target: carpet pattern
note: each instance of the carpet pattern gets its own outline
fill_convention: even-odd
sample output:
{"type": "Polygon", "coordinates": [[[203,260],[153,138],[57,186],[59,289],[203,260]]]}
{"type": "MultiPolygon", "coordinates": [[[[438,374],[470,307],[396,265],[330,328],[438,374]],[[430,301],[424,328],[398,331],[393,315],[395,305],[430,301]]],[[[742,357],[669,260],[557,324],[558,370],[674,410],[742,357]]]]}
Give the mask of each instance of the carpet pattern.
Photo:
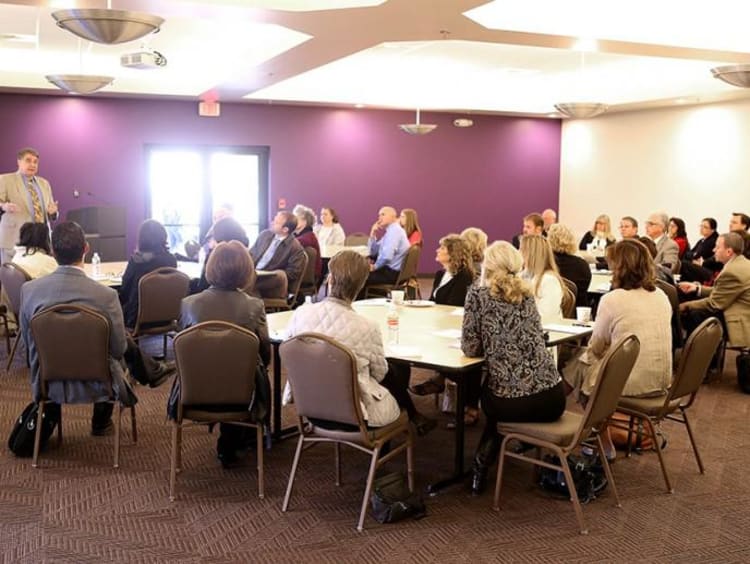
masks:
{"type": "MultiPolygon", "coordinates": [[[[124,437],[120,469],[112,469],[112,437],[90,437],[90,406],[63,406],[64,442],[58,449],[53,438],[36,471],[28,459],[16,459],[4,446],[0,451],[0,557],[4,563],[51,562],[216,562],[472,562],[744,562],[748,560],[750,517],[750,486],[744,479],[750,466],[747,431],[749,398],[736,388],[733,356],[729,356],[723,381],[702,387],[692,419],[708,473],[700,476],[683,427],[669,423],[663,427],[670,441],[665,454],[675,489],[673,496],[666,493],[655,452],[619,458],[613,468],[624,507],[617,509],[609,491],[583,508],[591,534],[581,537],[570,502],[544,493],[532,481],[531,466],[510,461],[503,490],[503,508],[498,514],[491,510],[491,492],[474,499],[459,485],[426,500],[428,516],[421,520],[381,526],[368,516],[363,534],[355,529],[367,468],[367,456],[344,449],[342,487],[334,486],[333,448],[324,444],[304,452],[288,513],[280,510],[297,439],[287,439],[266,452],[266,499],[258,499],[254,455],[238,468],[224,471],[215,458],[215,437],[201,427],[184,431],[183,471],[177,478],[177,501],[168,502],[170,428],[164,415],[169,383],[155,390],[138,386],[138,445],[124,437]]],[[[419,487],[450,472],[452,461],[452,432],[445,429],[448,416],[436,412],[432,398],[418,398],[418,409],[441,420],[439,428],[416,442],[416,479],[419,487]]],[[[28,373],[20,350],[13,368],[0,376],[0,435],[5,441],[16,417],[29,400],[28,373]]],[[[467,466],[480,432],[479,425],[467,432],[467,466]]],[[[382,471],[406,469],[403,456],[389,463],[382,471]]],[[[285,423],[293,422],[292,406],[285,408],[285,423]]],[[[428,372],[414,371],[414,379],[428,378],[428,372]]]]}

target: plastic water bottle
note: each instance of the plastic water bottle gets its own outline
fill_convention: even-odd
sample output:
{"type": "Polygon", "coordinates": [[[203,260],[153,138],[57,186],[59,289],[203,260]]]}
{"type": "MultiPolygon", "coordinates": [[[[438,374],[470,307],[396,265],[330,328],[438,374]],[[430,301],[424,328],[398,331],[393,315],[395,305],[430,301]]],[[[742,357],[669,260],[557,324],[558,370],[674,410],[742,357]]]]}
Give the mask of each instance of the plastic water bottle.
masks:
{"type": "Polygon", "coordinates": [[[306,297],[305,295],[305,305],[312,304],[313,302],[313,298],[311,295],[307,295],[306,297]]]}
{"type": "Polygon", "coordinates": [[[101,277],[101,259],[98,253],[96,251],[92,256],[91,262],[92,266],[93,278],[97,278],[101,277]]]}
{"type": "Polygon", "coordinates": [[[399,343],[399,316],[398,311],[394,304],[390,304],[387,316],[388,338],[388,344],[395,345],[399,343]]]}

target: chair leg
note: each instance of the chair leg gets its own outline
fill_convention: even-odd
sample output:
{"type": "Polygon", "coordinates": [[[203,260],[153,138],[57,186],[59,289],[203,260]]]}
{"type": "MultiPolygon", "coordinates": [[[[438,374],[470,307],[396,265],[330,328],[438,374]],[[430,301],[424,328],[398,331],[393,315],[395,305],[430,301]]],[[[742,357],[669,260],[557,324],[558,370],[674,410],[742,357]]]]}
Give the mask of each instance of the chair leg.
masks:
{"type": "Polygon", "coordinates": [[[686,411],[683,408],[681,411],[683,418],[689,437],[694,454],[701,474],[705,474],[705,468],[698,450],[694,435],[690,424],[688,418],[686,411]]]}
{"type": "Polygon", "coordinates": [[[258,477],[258,495],[260,499],[264,499],[264,473],[263,430],[262,425],[258,425],[256,428],[256,449],[258,477]]]}
{"type": "Polygon", "coordinates": [[[297,470],[301,454],[304,441],[304,435],[300,434],[293,462],[285,495],[282,506],[282,512],[286,512],[292,491],[293,484],[297,470]]]}
{"type": "Polygon", "coordinates": [[[668,493],[674,493],[674,490],[671,484],[659,441],[657,437],[653,423],[649,417],[644,417],[643,420],[646,424],[657,454],[667,489],[668,493]]]}
{"type": "Polygon", "coordinates": [[[172,433],[172,444],[170,462],[169,500],[172,502],[176,499],[174,494],[179,452],[181,447],[180,442],[180,424],[176,422],[173,422],[172,433]]]}
{"type": "Polygon", "coordinates": [[[380,448],[378,445],[373,451],[370,467],[368,474],[365,490],[357,527],[357,531],[361,532],[363,529],[363,525],[372,488],[376,469],[377,469],[377,464],[380,453],[380,448]]]}
{"type": "Polygon", "coordinates": [[[38,458],[40,446],[41,438],[41,431],[42,425],[44,408],[46,401],[39,401],[38,411],[35,434],[35,439],[33,452],[32,467],[37,469],[38,465],[38,458]]]}
{"type": "Polygon", "coordinates": [[[6,372],[9,371],[11,366],[13,362],[17,347],[20,339],[20,335],[17,334],[17,335],[14,340],[10,353],[6,367],[6,372]]]}
{"type": "Polygon", "coordinates": [[[588,534],[588,530],[586,527],[581,505],[579,500],[570,468],[568,464],[567,458],[562,451],[558,451],[557,454],[561,462],[561,466],[566,480],[571,498],[579,525],[581,534],[588,534]]]}
{"type": "Polygon", "coordinates": [[[412,493],[414,490],[414,476],[413,467],[414,463],[413,448],[413,438],[410,427],[406,430],[407,440],[406,456],[407,458],[407,481],[409,489],[412,493]]]}
{"type": "Polygon", "coordinates": [[[505,455],[508,438],[507,437],[502,441],[500,452],[498,456],[498,464],[495,489],[493,500],[493,510],[498,511],[500,510],[500,499],[502,483],[503,472],[505,459],[505,455]]]}
{"type": "Polygon", "coordinates": [[[628,421],[628,427],[626,443],[626,457],[630,457],[632,453],[632,445],[633,431],[633,427],[635,423],[635,418],[631,414],[628,421]]]}
{"type": "Polygon", "coordinates": [[[335,473],[335,484],[337,487],[341,485],[341,462],[340,443],[336,442],[334,444],[334,451],[335,473]]]}
{"type": "Polygon", "coordinates": [[[611,469],[605,453],[603,442],[600,434],[597,433],[596,437],[598,446],[598,452],[601,463],[605,471],[606,478],[611,486],[615,498],[616,506],[621,508],[622,506],[611,469]]]}
{"type": "Polygon", "coordinates": [[[114,401],[114,412],[113,416],[114,424],[114,461],[113,468],[119,468],[120,441],[121,423],[122,409],[119,401],[114,401]]]}
{"type": "Polygon", "coordinates": [[[130,409],[131,427],[131,431],[132,439],[133,443],[137,443],[138,436],[137,434],[136,413],[135,406],[131,406],[130,409]]]}
{"type": "Polygon", "coordinates": [[[182,433],[183,429],[181,423],[177,429],[178,448],[177,455],[177,459],[176,472],[181,472],[182,466],[182,453],[181,449],[182,439],[182,433]]]}

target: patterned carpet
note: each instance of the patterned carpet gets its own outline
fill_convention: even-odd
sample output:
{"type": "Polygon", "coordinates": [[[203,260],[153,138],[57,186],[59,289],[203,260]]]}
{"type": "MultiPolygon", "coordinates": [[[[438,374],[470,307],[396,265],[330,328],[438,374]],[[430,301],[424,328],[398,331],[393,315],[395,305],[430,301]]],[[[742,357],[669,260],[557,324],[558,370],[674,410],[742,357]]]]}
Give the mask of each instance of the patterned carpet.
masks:
{"type": "MultiPolygon", "coordinates": [[[[613,468],[623,502],[622,510],[615,507],[608,492],[583,508],[591,534],[580,536],[570,502],[549,496],[532,483],[530,466],[510,463],[504,490],[505,506],[499,514],[491,510],[491,493],[473,499],[459,485],[427,500],[428,516],[422,520],[381,526],[368,517],[363,534],[354,530],[368,461],[362,454],[345,450],[342,487],[334,486],[332,447],[320,446],[305,452],[288,514],[280,510],[295,444],[291,439],[275,445],[266,455],[266,499],[259,501],[253,457],[243,467],[223,471],[214,456],[215,438],[199,427],[185,432],[184,471],[178,477],[176,502],[168,501],[169,431],[164,412],[169,384],[155,390],[138,387],[139,444],[125,440],[119,471],[111,468],[112,438],[89,436],[90,407],[66,406],[63,410],[65,440],[61,448],[52,446],[43,454],[41,469],[33,470],[28,459],[17,459],[3,447],[0,451],[0,554],[3,562],[275,562],[633,562],[745,562],[749,560],[750,486],[744,481],[750,462],[746,433],[750,398],[740,393],[735,386],[734,357],[729,356],[723,382],[702,387],[692,418],[708,471],[700,476],[683,429],[672,423],[664,427],[669,439],[666,456],[676,493],[666,494],[655,453],[619,459],[613,468]]],[[[440,418],[441,426],[416,444],[416,479],[420,487],[451,469],[452,434],[443,427],[448,417],[437,413],[429,397],[417,404],[425,414],[440,418]]],[[[5,441],[15,419],[29,399],[28,376],[21,353],[10,373],[0,375],[0,433],[5,441]]],[[[467,459],[478,438],[478,426],[467,434],[467,459]]],[[[385,469],[403,470],[403,460],[396,460],[385,469]]],[[[284,416],[291,423],[292,407],[284,416]]]]}

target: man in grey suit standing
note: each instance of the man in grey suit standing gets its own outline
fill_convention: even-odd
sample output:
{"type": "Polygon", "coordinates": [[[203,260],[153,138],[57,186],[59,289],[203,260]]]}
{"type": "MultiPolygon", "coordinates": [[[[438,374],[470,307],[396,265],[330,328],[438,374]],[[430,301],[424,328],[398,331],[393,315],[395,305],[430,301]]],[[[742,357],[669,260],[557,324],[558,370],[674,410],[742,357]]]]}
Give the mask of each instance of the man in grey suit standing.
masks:
{"type": "Polygon", "coordinates": [[[31,148],[23,148],[17,153],[18,165],[18,172],[0,175],[0,264],[11,261],[14,253],[14,247],[18,241],[20,227],[26,222],[45,223],[58,218],[58,208],[57,203],[53,198],[51,187],[47,179],[37,176],[39,157],[38,151],[31,148]]]}
{"type": "Polygon", "coordinates": [[[662,212],[657,212],[649,215],[646,224],[646,230],[648,237],[656,244],[657,253],[654,259],[656,263],[667,267],[674,274],[678,273],[680,269],[679,250],[677,243],[670,239],[666,232],[669,221],[668,216],[662,212]]]}
{"type": "MultiPolygon", "coordinates": [[[[109,344],[110,366],[113,381],[112,394],[125,406],[134,405],[137,400],[125,378],[125,372],[122,360],[128,345],[122,314],[117,292],[87,277],[83,269],[83,258],[88,248],[82,228],[74,222],[63,222],[56,226],[51,236],[53,253],[60,266],[52,274],[27,282],[22,286],[20,320],[21,334],[29,353],[31,382],[34,401],[40,398],[40,372],[38,352],[31,333],[30,322],[33,316],[40,311],[58,304],[72,304],[86,306],[104,315],[110,322],[110,340],[109,344]]],[[[95,402],[92,420],[92,435],[106,435],[112,427],[111,417],[114,406],[106,401],[111,399],[105,385],[100,382],[50,382],[48,390],[50,399],[59,402],[64,399],[69,403],[82,403],[95,402]]]]}

